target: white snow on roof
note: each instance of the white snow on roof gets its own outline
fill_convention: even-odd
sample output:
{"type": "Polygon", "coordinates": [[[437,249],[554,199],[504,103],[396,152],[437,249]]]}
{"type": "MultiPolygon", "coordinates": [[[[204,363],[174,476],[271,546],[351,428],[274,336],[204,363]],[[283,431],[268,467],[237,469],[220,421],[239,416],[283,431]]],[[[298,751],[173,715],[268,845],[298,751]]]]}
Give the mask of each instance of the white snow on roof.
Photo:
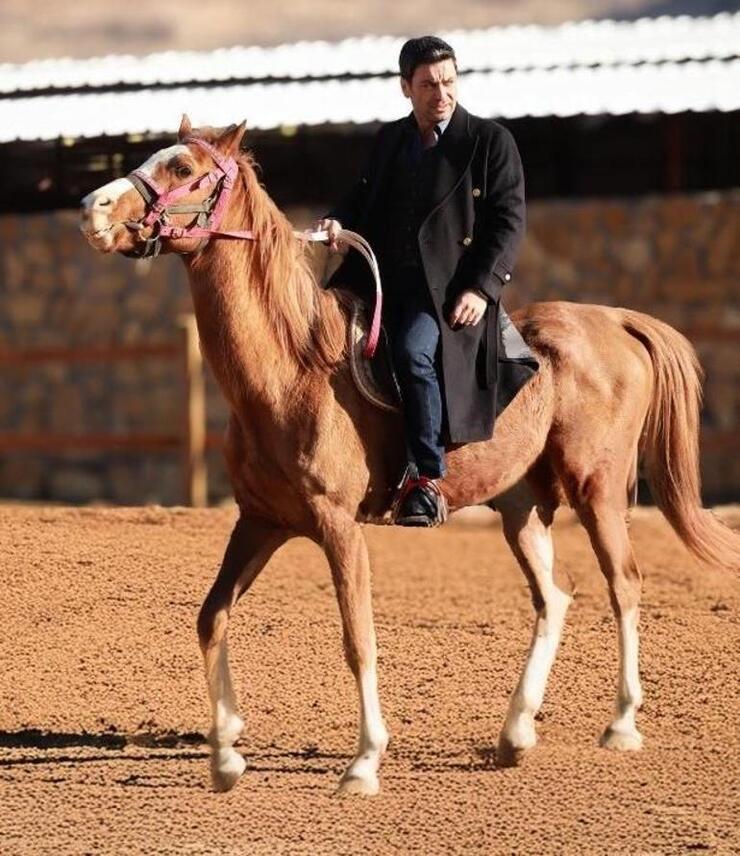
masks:
{"type": "MultiPolygon", "coordinates": [[[[39,60],[20,65],[0,64],[0,92],[9,93],[51,88],[100,87],[121,84],[145,85],[273,78],[298,79],[308,77],[397,73],[397,57],[404,38],[367,36],[331,43],[322,41],[287,44],[271,48],[238,47],[207,52],[164,52],[141,57],[118,55],[82,60],[69,59],[39,60]]],[[[455,48],[462,71],[536,69],[580,65],[615,65],[691,60],[724,59],[740,55],[740,14],[722,13],[712,17],[663,17],[622,22],[609,20],[573,22],[553,27],[530,25],[441,33],[455,48]]]]}
{"type": "MultiPolygon", "coordinates": [[[[211,88],[182,88],[133,92],[34,97],[0,102],[0,141],[88,137],[136,133],[175,133],[183,112],[187,112],[195,125],[226,125],[246,118],[249,128],[266,129],[287,126],[354,123],[394,120],[409,111],[395,78],[371,78],[362,80],[338,80],[268,84],[262,83],[211,88]]],[[[690,62],[674,64],[502,72],[473,72],[460,80],[460,102],[473,113],[487,117],[558,116],[695,111],[740,109],[740,59],[728,61],[690,62]]]]}
{"type": "MultiPolygon", "coordinates": [[[[19,66],[0,66],[0,92],[13,93],[0,100],[0,141],[90,137],[109,135],[174,132],[184,111],[197,124],[223,125],[246,118],[252,128],[389,121],[409,111],[395,75],[383,76],[393,71],[402,39],[369,37],[336,43],[307,42],[273,48],[240,48],[204,53],[167,53],[141,58],[113,56],[84,61],[68,60],[34,62],[19,66]],[[170,89],[156,88],[114,92],[94,91],[120,82],[143,84],[182,83],[170,89]],[[89,85],[92,92],[30,96],[32,89],[89,85]],[[280,82],[258,82],[265,77],[289,78],[280,82]],[[369,77],[336,77],[351,72],[369,77]],[[324,76],[322,80],[305,80],[305,75],[324,76]],[[222,81],[205,87],[202,81],[222,81]],[[258,80],[254,82],[232,82],[236,79],[258,80]]],[[[458,53],[461,69],[476,69],[460,76],[460,100],[471,112],[487,117],[562,116],[740,109],[740,14],[724,13],[711,18],[656,18],[633,22],[589,21],[553,27],[511,27],[446,34],[458,53]]]]}

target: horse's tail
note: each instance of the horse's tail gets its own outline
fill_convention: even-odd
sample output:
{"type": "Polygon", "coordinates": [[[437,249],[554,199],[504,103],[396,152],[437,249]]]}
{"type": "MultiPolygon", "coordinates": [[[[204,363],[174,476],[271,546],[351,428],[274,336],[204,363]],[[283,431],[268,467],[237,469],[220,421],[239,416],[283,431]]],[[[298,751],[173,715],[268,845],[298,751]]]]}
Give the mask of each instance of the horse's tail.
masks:
{"type": "Polygon", "coordinates": [[[740,538],[709,511],[701,507],[699,460],[699,414],[702,398],[703,373],[692,345],[677,331],[663,322],[638,312],[623,310],[623,327],[643,344],[649,353],[653,368],[653,390],[644,425],[641,450],[649,484],[656,503],[686,546],[701,561],[734,569],[740,568],[740,538]]]}

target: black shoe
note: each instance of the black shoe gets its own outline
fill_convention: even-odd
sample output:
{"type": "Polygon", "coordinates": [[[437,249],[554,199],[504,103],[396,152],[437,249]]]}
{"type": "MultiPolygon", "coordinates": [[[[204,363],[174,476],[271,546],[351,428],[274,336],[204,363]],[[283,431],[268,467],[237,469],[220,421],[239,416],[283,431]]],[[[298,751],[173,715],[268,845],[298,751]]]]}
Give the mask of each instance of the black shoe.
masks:
{"type": "Polygon", "coordinates": [[[423,478],[411,480],[401,501],[394,521],[396,525],[415,527],[431,527],[443,523],[447,517],[447,508],[445,500],[438,486],[434,480],[423,478]]]}

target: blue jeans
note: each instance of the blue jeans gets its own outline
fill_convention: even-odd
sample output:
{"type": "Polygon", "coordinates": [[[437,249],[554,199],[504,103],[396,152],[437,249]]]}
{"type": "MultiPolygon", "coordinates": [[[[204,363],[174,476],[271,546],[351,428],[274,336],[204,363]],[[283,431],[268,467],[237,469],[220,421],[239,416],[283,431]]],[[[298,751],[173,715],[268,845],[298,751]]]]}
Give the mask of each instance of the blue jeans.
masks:
{"type": "Polygon", "coordinates": [[[440,331],[435,311],[422,276],[422,282],[409,283],[397,303],[391,328],[394,362],[402,394],[407,449],[411,463],[415,464],[419,474],[431,478],[441,478],[446,472],[442,439],[443,406],[437,371],[437,359],[440,331]]]}

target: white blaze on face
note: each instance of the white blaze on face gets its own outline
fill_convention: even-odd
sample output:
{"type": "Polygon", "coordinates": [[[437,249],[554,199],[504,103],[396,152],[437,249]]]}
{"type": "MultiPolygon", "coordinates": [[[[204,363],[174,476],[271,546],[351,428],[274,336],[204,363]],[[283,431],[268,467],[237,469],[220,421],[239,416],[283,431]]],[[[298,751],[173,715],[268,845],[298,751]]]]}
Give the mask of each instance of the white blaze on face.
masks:
{"type": "MultiPolygon", "coordinates": [[[[110,228],[110,215],[113,211],[119,199],[126,193],[135,187],[128,178],[118,178],[91,193],[82,200],[83,214],[87,219],[87,231],[94,233],[98,233],[110,228]]],[[[168,162],[177,155],[190,153],[186,145],[178,144],[158,151],[138,168],[148,176],[153,177],[159,165],[168,162]]]]}
{"type": "Polygon", "coordinates": [[[182,144],[177,144],[156,152],[139,167],[140,171],[153,178],[156,170],[160,164],[168,162],[178,155],[186,155],[190,153],[188,147],[182,144]]]}
{"type": "Polygon", "coordinates": [[[88,194],[81,202],[81,230],[89,236],[103,237],[104,233],[108,232],[111,227],[110,216],[119,198],[128,191],[133,189],[133,185],[127,178],[119,178],[88,194]]]}

